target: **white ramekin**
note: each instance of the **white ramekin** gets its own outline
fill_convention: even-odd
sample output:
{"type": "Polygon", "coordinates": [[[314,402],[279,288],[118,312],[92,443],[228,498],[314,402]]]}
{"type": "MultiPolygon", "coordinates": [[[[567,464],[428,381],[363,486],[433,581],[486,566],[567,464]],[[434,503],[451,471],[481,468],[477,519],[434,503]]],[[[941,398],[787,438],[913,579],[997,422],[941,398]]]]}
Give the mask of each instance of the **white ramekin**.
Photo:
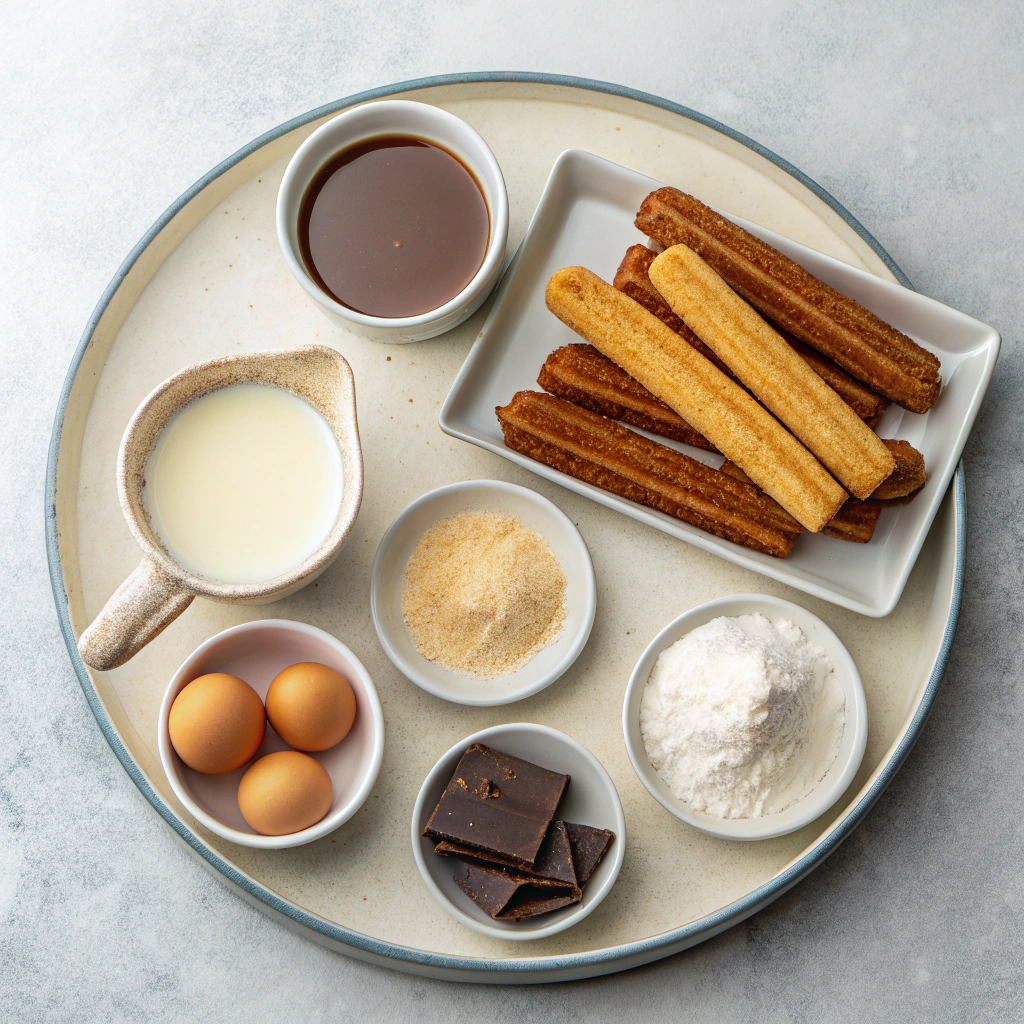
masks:
{"type": "Polygon", "coordinates": [[[402,100],[385,100],[358,106],[343,113],[322,125],[299,147],[288,164],[279,189],[276,216],[279,241],[286,262],[293,275],[329,318],[346,328],[374,340],[395,343],[405,343],[429,339],[454,328],[473,314],[488,297],[499,277],[506,246],[508,226],[508,200],[502,173],[490,149],[475,130],[450,112],[426,104],[402,100]],[[300,209],[307,189],[320,170],[338,153],[365,140],[388,135],[408,135],[437,144],[457,157],[472,171],[484,194],[490,217],[490,237],[483,264],[465,289],[442,306],[414,317],[388,318],[370,316],[348,308],[325,293],[307,271],[299,246],[298,229],[300,209]]]}
{"type": "MultiPolygon", "coordinates": [[[[383,757],[384,727],[382,708],[373,680],[351,650],[332,635],[311,625],[291,620],[253,620],[229,628],[205,641],[182,663],[169,684],[159,712],[158,747],[161,764],[175,796],[197,821],[219,836],[237,845],[266,850],[293,848],[323,838],[349,820],[365,802],[376,781],[383,757]],[[278,836],[257,834],[243,818],[236,799],[239,782],[252,762],[229,774],[207,775],[187,767],[174,750],[169,733],[169,714],[175,698],[188,683],[209,672],[226,672],[241,677],[264,701],[272,679],[285,667],[305,660],[329,666],[344,676],[351,686],[357,701],[356,719],[348,735],[332,749],[311,754],[331,775],[333,796],[331,808],[322,820],[298,832],[278,836]]],[[[289,748],[267,723],[265,739],[254,759],[289,748]]]]}
{"type": "Polygon", "coordinates": [[[461,923],[479,933],[509,942],[548,938],[579,923],[597,908],[614,886],[624,860],[626,826],[620,799],[610,776],[598,759],[578,741],[555,729],[534,723],[508,723],[479,731],[451,747],[432,768],[423,783],[413,808],[411,835],[414,860],[425,885],[444,910],[461,923]],[[423,830],[467,747],[479,742],[559,773],[569,774],[571,780],[558,810],[558,818],[614,831],[615,839],[584,889],[582,901],[552,912],[518,921],[492,919],[455,884],[451,859],[434,854],[435,841],[424,836],[423,830]]]}
{"type": "Polygon", "coordinates": [[[474,480],[455,483],[430,491],[411,503],[393,522],[382,538],[373,564],[370,604],[377,635],[390,660],[406,677],[427,692],[454,703],[481,707],[507,704],[532,696],[559,679],[576,661],[588,641],[596,614],[596,583],[590,553],[576,526],[555,504],[533,490],[504,481],[474,480]],[[470,511],[484,511],[514,515],[548,542],[567,581],[565,622],[560,636],[515,673],[494,679],[477,679],[457,673],[424,658],[416,648],[403,616],[401,595],[404,570],[423,533],[440,520],[470,511]]]}
{"type": "Polygon", "coordinates": [[[793,833],[826,813],[839,800],[855,780],[864,756],[868,729],[866,699],[858,668],[842,641],[818,616],[791,602],[768,595],[746,594],[716,599],[696,607],[676,618],[656,635],[637,662],[626,689],[623,708],[623,730],[628,755],[641,782],[663,807],[682,821],[707,834],[722,839],[748,841],[773,838],[793,833]],[[844,730],[837,756],[826,774],[809,793],[783,811],[755,818],[725,819],[699,811],[677,798],[654,768],[647,755],[640,728],[640,707],[645,686],[660,654],[683,636],[720,616],[738,616],[758,613],[776,622],[785,618],[795,623],[813,643],[823,648],[834,666],[836,680],[842,688],[846,701],[844,730]]]}

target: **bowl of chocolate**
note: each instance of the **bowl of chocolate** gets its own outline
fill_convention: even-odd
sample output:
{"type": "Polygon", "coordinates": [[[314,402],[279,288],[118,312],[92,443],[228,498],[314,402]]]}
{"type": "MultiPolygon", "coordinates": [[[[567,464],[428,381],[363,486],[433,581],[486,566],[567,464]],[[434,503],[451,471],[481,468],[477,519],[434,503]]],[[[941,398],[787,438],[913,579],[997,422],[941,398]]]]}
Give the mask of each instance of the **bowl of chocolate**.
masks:
{"type": "Polygon", "coordinates": [[[279,190],[276,215],[278,235],[284,258],[298,282],[332,320],[352,331],[376,340],[397,343],[425,340],[455,328],[477,310],[497,283],[507,242],[508,202],[503,177],[493,154],[479,134],[460,118],[436,106],[403,100],[385,100],[352,108],[322,125],[298,148],[287,167],[279,190]]]}
{"type": "Polygon", "coordinates": [[[446,751],[427,776],[416,800],[412,820],[412,851],[422,878],[440,905],[453,917],[479,933],[506,940],[531,940],[551,936],[576,924],[593,912],[613,887],[624,859],[625,819],[614,784],[599,761],[579,743],[563,733],[539,724],[516,723],[492,727],[470,736],[446,751]]]}

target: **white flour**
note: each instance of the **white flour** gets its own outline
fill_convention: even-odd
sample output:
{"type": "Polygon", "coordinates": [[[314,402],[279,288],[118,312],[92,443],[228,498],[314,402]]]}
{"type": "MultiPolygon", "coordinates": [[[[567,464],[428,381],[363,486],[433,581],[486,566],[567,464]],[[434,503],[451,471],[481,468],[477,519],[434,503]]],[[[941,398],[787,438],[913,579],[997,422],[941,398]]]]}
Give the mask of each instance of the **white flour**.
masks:
{"type": "Polygon", "coordinates": [[[781,812],[808,794],[827,773],[838,752],[845,724],[845,697],[828,656],[789,619],[774,623],[762,614],[721,617],[699,627],[661,653],[648,680],[640,707],[640,728],[650,761],[676,798],[703,812],[722,818],[750,818],[781,812]]]}

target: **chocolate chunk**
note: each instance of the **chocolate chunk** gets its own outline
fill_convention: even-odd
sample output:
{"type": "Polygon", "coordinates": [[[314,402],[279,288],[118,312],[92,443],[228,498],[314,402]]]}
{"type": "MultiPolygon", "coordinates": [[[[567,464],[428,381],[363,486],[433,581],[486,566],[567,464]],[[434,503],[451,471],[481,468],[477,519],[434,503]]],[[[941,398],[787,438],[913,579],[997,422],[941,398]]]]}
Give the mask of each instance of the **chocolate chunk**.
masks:
{"type": "Polygon", "coordinates": [[[424,830],[425,835],[485,851],[507,859],[515,867],[531,871],[570,777],[557,773],[479,744],[473,744],[466,750],[424,830]]]}
{"type": "Polygon", "coordinates": [[[520,889],[509,903],[495,918],[500,919],[513,919],[518,921],[524,918],[541,915],[561,908],[579,902],[582,897],[581,891],[576,889],[563,895],[539,897],[530,895],[531,886],[525,886],[520,889]]]}
{"type": "Polygon", "coordinates": [[[601,860],[614,841],[616,835],[611,831],[573,823],[565,823],[573,855],[577,884],[581,889],[589,881],[601,860]]]}
{"type": "Polygon", "coordinates": [[[557,881],[576,887],[577,883],[572,850],[565,823],[557,820],[551,826],[538,854],[532,870],[523,870],[512,860],[487,851],[479,850],[443,840],[436,845],[434,851],[436,855],[451,856],[471,863],[504,867],[514,869],[520,874],[557,881]]]}
{"type": "Polygon", "coordinates": [[[582,893],[578,888],[554,880],[536,878],[466,862],[460,862],[453,877],[461,889],[493,919],[520,919],[548,912],[579,901],[582,893]]]}
{"type": "Polygon", "coordinates": [[[565,823],[557,820],[551,826],[535,862],[532,874],[557,880],[577,886],[577,881],[571,845],[565,823]]]}

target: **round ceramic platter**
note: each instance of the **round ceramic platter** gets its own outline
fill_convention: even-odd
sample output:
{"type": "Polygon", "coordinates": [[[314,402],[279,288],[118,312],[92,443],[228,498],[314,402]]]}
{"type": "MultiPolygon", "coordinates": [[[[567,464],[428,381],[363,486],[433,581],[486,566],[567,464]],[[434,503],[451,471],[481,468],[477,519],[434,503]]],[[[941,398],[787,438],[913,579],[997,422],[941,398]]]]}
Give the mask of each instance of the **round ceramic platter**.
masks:
{"type": "Polygon", "coordinates": [[[871,619],[801,594],[665,535],[439,431],[439,408],[486,315],[488,305],[456,331],[428,342],[394,347],[357,338],[328,322],[288,272],[273,228],[278,184],[291,152],[325,119],[353,104],[398,95],[442,106],[473,124],[492,148],[506,176],[511,210],[510,253],[523,235],[554,160],[566,148],[577,147],[694,191],[702,199],[875,274],[909,284],[875,240],[827,193],[786,162],[729,129],[681,106],[616,86],[544,75],[480,74],[421,80],[364,93],[309,113],[256,140],[209,173],[171,207],[136,246],[99,302],[70,368],[56,417],[47,482],[46,523],[52,584],[66,644],[97,722],[135,784],[187,845],[238,892],[315,940],[362,959],[433,977],[483,982],[558,981],[612,972],[666,956],[720,932],[773,900],[821,862],[858,823],[898,768],[920,730],[944,670],[957,618],[964,553],[964,493],[959,470],[899,604],[887,618],[871,619]],[[116,502],[115,461],[120,437],[136,405],[155,385],[187,364],[224,354],[312,343],[333,344],[349,359],[355,374],[366,483],[358,520],[336,563],[314,584],[275,605],[256,608],[199,601],[126,666],[105,674],[89,671],[76,654],[76,638],[141,558],[116,502]],[[630,766],[621,731],[620,703],[633,665],[653,636],[679,613],[713,598],[743,592],[768,593],[797,601],[825,620],[849,648],[864,678],[870,727],[863,768],[834,810],[797,833],[769,841],[733,844],[707,837],[674,818],[649,796],[630,766]],[[259,617],[294,618],[328,630],[354,651],[377,684],[385,715],[385,754],[377,784],[361,811],[329,837],[296,849],[266,852],[232,845],[202,828],[176,801],[157,759],[157,717],[165,687],[179,664],[204,640],[228,626],[259,617]],[[395,516],[413,499],[437,486],[473,478],[499,478],[531,487],[549,498],[577,524],[593,556],[599,592],[592,637],[575,665],[555,684],[527,700],[501,707],[463,707],[435,698],[400,676],[376,639],[369,604],[371,568],[378,543],[395,516]],[[621,796],[629,839],[619,881],[602,905],[577,927],[537,942],[504,942],[464,928],[437,904],[417,875],[408,840],[410,815],[422,780],[440,755],[463,737],[499,722],[525,720],[555,727],[582,743],[605,765],[621,796]]]}

